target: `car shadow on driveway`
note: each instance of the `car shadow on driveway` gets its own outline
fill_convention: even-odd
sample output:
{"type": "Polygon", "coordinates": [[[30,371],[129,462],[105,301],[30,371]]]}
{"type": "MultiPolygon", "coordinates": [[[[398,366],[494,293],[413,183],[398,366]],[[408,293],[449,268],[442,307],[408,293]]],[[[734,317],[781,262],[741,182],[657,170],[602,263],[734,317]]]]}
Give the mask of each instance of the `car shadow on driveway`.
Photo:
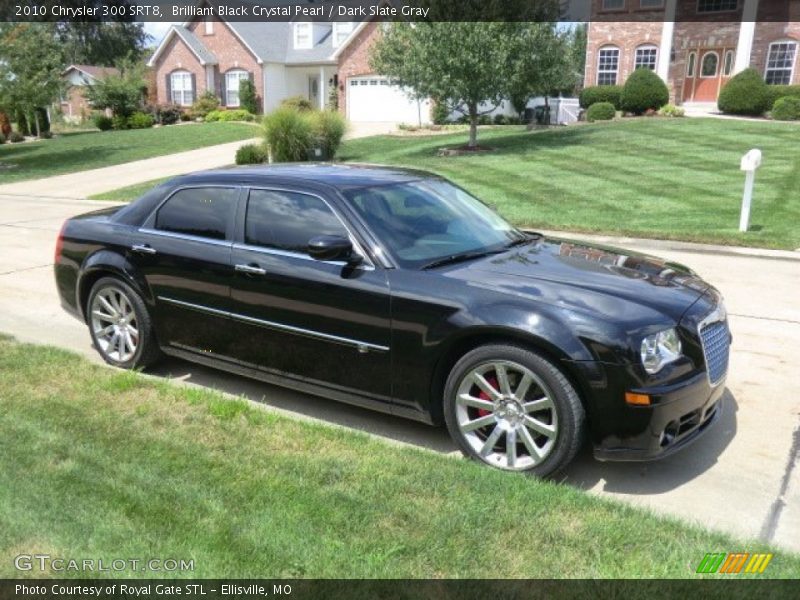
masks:
{"type": "MultiPolygon", "coordinates": [[[[377,436],[392,442],[408,444],[444,454],[459,452],[444,427],[436,427],[310,395],[173,358],[169,358],[147,371],[151,375],[167,378],[243,397],[268,407],[272,407],[299,417],[311,418],[377,436]]],[[[586,444],[558,481],[584,489],[598,488],[603,491],[625,494],[656,494],[669,491],[699,476],[712,467],[734,436],[737,428],[736,413],[739,406],[730,390],[726,390],[723,396],[723,411],[719,420],[698,440],[677,454],[658,461],[639,463],[600,462],[593,459],[590,445],[586,444]]]]}

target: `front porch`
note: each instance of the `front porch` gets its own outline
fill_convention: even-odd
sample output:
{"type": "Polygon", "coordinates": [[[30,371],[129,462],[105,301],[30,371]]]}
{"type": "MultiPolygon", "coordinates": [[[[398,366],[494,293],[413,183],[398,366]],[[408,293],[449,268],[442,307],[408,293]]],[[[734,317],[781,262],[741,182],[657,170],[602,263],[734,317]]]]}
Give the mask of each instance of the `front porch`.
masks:
{"type": "Polygon", "coordinates": [[[264,113],[277,109],[286,98],[299,96],[308,100],[315,109],[323,110],[328,108],[331,89],[335,87],[335,78],[338,68],[334,65],[280,65],[274,64],[265,66],[264,75],[264,113]]]}

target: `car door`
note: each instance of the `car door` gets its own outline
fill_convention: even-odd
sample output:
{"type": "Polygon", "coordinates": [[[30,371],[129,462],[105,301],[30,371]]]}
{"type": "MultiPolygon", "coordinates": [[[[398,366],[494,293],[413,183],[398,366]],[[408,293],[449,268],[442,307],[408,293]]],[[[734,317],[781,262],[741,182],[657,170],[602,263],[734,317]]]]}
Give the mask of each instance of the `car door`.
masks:
{"type": "Polygon", "coordinates": [[[236,359],[268,370],[347,392],[352,391],[387,404],[391,395],[390,368],[390,295],[385,271],[366,261],[355,267],[340,261],[317,261],[307,254],[308,240],[319,235],[337,235],[349,237],[357,246],[358,242],[329,201],[317,195],[286,189],[254,189],[249,191],[231,258],[235,274],[231,284],[231,311],[236,327],[232,348],[236,359]]]}
{"type": "Polygon", "coordinates": [[[230,257],[240,188],[204,185],[177,189],[156,209],[134,236],[131,252],[131,259],[145,279],[155,301],[154,322],[160,344],[211,355],[223,355],[227,353],[229,331],[226,316],[231,280],[230,257]]]}

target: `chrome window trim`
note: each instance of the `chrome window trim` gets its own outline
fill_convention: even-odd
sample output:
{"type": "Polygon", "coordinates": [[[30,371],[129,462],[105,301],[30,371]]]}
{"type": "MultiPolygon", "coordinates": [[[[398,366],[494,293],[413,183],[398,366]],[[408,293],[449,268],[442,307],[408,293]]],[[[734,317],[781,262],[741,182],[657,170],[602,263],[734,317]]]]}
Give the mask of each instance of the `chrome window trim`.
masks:
{"type": "Polygon", "coordinates": [[[356,264],[351,264],[344,261],[324,261],[318,260],[305,253],[269,248],[242,243],[234,243],[232,247],[235,250],[252,251],[252,252],[311,261],[315,263],[320,263],[344,267],[349,266],[353,268],[360,268],[364,270],[375,270],[368,258],[362,254],[366,263],[356,264]]]}
{"type": "MultiPolygon", "coordinates": [[[[702,332],[705,327],[714,323],[727,321],[727,312],[724,305],[721,301],[712,311],[697,324],[697,333],[703,352],[703,356],[704,364],[707,360],[707,356],[703,339],[702,332]]],[[[725,379],[724,375],[719,381],[715,382],[711,380],[710,372],[707,364],[705,364],[706,375],[709,383],[712,388],[717,388],[725,379]]]]}
{"type": "Polygon", "coordinates": [[[137,230],[141,233],[191,241],[198,242],[227,247],[231,247],[234,243],[229,240],[221,240],[188,234],[184,234],[154,229],[146,227],[142,227],[137,230]]]}
{"type": "Polygon", "coordinates": [[[323,197],[313,192],[300,190],[293,188],[278,186],[248,186],[245,201],[244,228],[241,233],[242,241],[234,243],[234,248],[250,250],[282,256],[306,259],[316,262],[323,262],[327,264],[336,264],[347,265],[346,261],[319,261],[304,253],[284,250],[249,244],[246,241],[247,211],[249,207],[251,191],[282,192],[306,195],[319,199],[328,207],[347,233],[350,241],[357,253],[362,257],[365,262],[358,266],[365,268],[374,269],[374,264],[360,242],[337,209],[323,197]]]}
{"type": "Polygon", "coordinates": [[[296,334],[354,347],[363,353],[372,350],[379,352],[388,352],[390,347],[311,330],[276,322],[263,320],[248,316],[191,303],[163,296],[157,296],[158,300],[181,307],[231,319],[268,328],[296,334]]]}

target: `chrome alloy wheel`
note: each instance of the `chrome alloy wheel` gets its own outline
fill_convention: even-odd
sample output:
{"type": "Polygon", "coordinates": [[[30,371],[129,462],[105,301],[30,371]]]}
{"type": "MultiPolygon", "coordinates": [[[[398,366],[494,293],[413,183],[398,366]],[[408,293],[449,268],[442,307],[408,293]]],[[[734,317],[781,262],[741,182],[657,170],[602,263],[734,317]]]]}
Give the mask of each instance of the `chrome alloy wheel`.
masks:
{"type": "Polygon", "coordinates": [[[558,435],[558,421],[552,394],[542,380],[529,369],[513,361],[490,361],[477,366],[465,375],[458,388],[456,402],[456,417],[459,429],[465,440],[483,461],[493,466],[509,470],[526,470],[540,463],[551,453],[558,435]]]}
{"type": "Polygon", "coordinates": [[[114,361],[124,363],[130,360],[136,353],[139,342],[139,331],[135,311],[131,301],[122,290],[116,287],[110,286],[99,290],[93,298],[91,306],[91,325],[94,336],[101,352],[114,361]]]}

